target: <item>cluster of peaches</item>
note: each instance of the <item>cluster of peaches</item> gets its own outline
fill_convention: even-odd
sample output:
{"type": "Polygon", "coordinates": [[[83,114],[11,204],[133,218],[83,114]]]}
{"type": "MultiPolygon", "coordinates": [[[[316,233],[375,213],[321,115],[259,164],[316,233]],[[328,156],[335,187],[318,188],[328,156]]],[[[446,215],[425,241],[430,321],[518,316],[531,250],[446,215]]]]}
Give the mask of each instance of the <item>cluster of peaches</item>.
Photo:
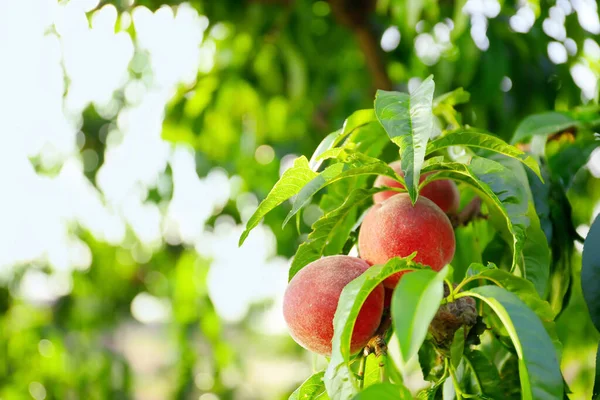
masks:
{"type": "MultiPolygon", "coordinates": [[[[439,271],[453,259],[455,248],[455,239],[453,227],[447,215],[456,213],[459,205],[459,192],[455,183],[449,180],[435,180],[423,187],[414,206],[407,192],[383,191],[374,195],[374,205],[367,213],[361,225],[358,240],[358,250],[360,258],[342,255],[324,257],[307,265],[292,278],[284,296],[283,312],[290,334],[297,343],[310,351],[326,356],[332,353],[333,319],[341,293],[345,286],[363,273],[371,266],[385,263],[392,258],[409,256],[416,251],[415,261],[439,271]]],[[[351,340],[351,350],[354,354],[364,348],[377,331],[385,309],[389,307],[392,294],[403,273],[401,272],[389,277],[369,294],[358,315],[351,340]]],[[[403,188],[402,184],[388,177],[380,176],[375,181],[375,187],[388,187],[403,188]]],[[[400,161],[389,164],[401,176],[400,161]]],[[[427,176],[423,174],[421,181],[427,176]]]]}

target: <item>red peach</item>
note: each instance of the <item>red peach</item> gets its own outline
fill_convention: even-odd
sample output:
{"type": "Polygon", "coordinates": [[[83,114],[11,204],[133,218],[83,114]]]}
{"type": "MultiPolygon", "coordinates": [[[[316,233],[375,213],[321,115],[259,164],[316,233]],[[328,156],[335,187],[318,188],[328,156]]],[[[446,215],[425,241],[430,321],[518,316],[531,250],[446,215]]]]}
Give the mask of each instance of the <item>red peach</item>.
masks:
{"type": "MultiPolygon", "coordinates": [[[[438,271],[453,260],[455,249],[455,238],[453,228],[449,219],[437,205],[421,195],[413,207],[409,195],[405,193],[400,193],[381,203],[375,204],[367,213],[363,221],[359,232],[358,245],[360,257],[372,265],[385,263],[393,257],[405,257],[416,251],[415,261],[429,266],[434,270],[438,271]]],[[[385,287],[394,288],[403,273],[398,273],[391,276],[384,281],[385,287]]]]}
{"type": "Polygon", "coordinates": [[[386,286],[385,290],[384,305],[384,309],[386,308],[390,308],[394,289],[388,288],[386,286]]]}
{"type": "MultiPolygon", "coordinates": [[[[365,261],[355,257],[342,255],[325,257],[311,263],[298,272],[291,280],[284,296],[283,308],[284,316],[292,338],[303,347],[309,350],[322,355],[330,355],[332,350],[332,340],[334,331],[333,320],[341,293],[346,285],[366,271],[370,266],[365,261]]],[[[356,320],[351,341],[351,352],[355,353],[361,350],[375,333],[381,321],[383,311],[384,291],[383,285],[379,284],[369,295],[363,304],[356,320]]]]}
{"type": "MultiPolygon", "coordinates": [[[[421,189],[420,195],[425,197],[431,200],[446,213],[450,214],[454,213],[458,210],[460,202],[460,194],[456,184],[450,179],[432,181],[421,189]]],[[[403,184],[387,176],[378,176],[374,183],[374,187],[380,187],[385,186],[389,187],[404,188],[403,184]]],[[[392,196],[400,193],[393,191],[384,191],[375,194],[373,198],[375,203],[379,203],[386,200],[392,196]]],[[[400,176],[404,176],[401,167],[401,161],[396,161],[389,164],[400,176]]],[[[420,182],[422,182],[431,172],[421,175],[420,182]]]]}

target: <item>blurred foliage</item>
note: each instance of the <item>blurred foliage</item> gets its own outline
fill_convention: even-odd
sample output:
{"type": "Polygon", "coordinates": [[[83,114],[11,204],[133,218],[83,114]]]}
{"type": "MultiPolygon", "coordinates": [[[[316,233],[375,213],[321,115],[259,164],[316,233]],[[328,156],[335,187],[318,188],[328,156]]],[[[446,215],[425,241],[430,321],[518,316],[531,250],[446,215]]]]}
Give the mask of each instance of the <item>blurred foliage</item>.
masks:
{"type": "MultiPolygon", "coordinates": [[[[543,25],[554,3],[529,1],[536,18],[528,33],[516,33],[508,23],[523,3],[499,1],[497,16],[485,19],[489,49],[479,49],[471,34],[473,18],[461,11],[467,1],[380,1],[242,0],[193,0],[188,3],[210,21],[204,43],[214,51],[214,65],[198,73],[193,84],[179,86],[166,107],[161,137],[168,141],[188,144],[194,148],[197,174],[202,177],[217,166],[241,179],[240,193],[253,193],[262,200],[279,177],[285,155],[309,155],[326,134],[340,128],[345,118],[356,109],[371,108],[375,88],[407,91],[413,79],[435,74],[437,95],[461,87],[472,94],[470,103],[455,106],[463,115],[463,124],[484,128],[508,141],[525,116],[549,110],[567,111],[585,102],[597,103],[598,91],[590,98],[582,98],[581,89],[575,84],[570,67],[581,62],[598,78],[600,65],[594,55],[584,54],[584,42],[598,38],[581,27],[576,12],[566,15],[564,25],[577,50],[561,65],[548,59],[548,43],[556,41],[544,32],[543,25]],[[399,28],[400,44],[389,52],[381,51],[380,39],[389,27],[399,28]],[[442,46],[431,42],[417,50],[417,44],[450,26],[449,41],[442,46]],[[261,158],[257,150],[264,144],[273,150],[275,158],[261,158]],[[436,48],[437,56],[422,58],[422,52],[436,48]]],[[[186,246],[162,244],[146,262],[132,255],[134,245],[112,246],[80,232],[94,257],[89,270],[73,272],[73,290],[49,304],[31,304],[17,295],[25,270],[50,266],[22,265],[0,287],[0,399],[198,399],[284,399],[308,373],[311,359],[286,336],[262,334],[255,326],[270,304],[255,304],[241,323],[227,323],[218,316],[208,293],[206,279],[211,260],[186,246]],[[141,324],[131,317],[131,303],[141,292],[167,299],[173,311],[169,324],[141,324]],[[281,373],[281,383],[268,381],[273,370],[281,373]]],[[[575,270],[568,290],[568,307],[558,320],[557,331],[565,346],[563,372],[578,400],[591,391],[595,362],[581,357],[595,352],[598,335],[589,322],[575,270]]],[[[549,217],[566,225],[567,229],[589,224],[600,195],[600,182],[584,167],[560,175],[562,159],[552,157],[554,142],[548,146],[548,161],[556,176],[550,181],[559,206],[567,198],[572,207],[572,217],[562,215],[564,208],[549,209],[549,217]]],[[[277,254],[289,258],[304,239],[312,221],[305,212],[298,229],[291,224],[280,228],[288,210],[282,207],[269,214],[264,222],[277,236],[277,254]]],[[[117,116],[105,119],[91,105],[82,113],[86,147],[98,154],[98,165],[85,174],[93,184],[105,157],[107,125],[115,123],[117,116]]],[[[122,17],[137,7],[148,7],[151,11],[183,2],[144,0],[102,1],[99,6],[114,4],[122,17]]],[[[139,64],[148,64],[148,53],[138,48],[129,69],[131,78],[143,79],[139,64]]],[[[582,167],[594,146],[576,140],[568,157],[580,157],[582,167]]],[[[238,223],[245,222],[233,198],[218,213],[231,216],[238,223]]],[[[170,200],[171,193],[150,192],[147,200],[158,203],[170,200]]],[[[574,265],[581,265],[578,250],[570,252],[574,265]]],[[[477,227],[464,228],[464,235],[476,235],[477,227]]],[[[552,246],[572,246],[557,237],[552,246]]],[[[122,106],[123,89],[113,94],[122,106]]],[[[126,30],[135,39],[134,24],[126,30]]],[[[209,219],[208,226],[215,225],[216,215],[209,219]]],[[[511,368],[510,359],[500,373],[511,368]]]]}

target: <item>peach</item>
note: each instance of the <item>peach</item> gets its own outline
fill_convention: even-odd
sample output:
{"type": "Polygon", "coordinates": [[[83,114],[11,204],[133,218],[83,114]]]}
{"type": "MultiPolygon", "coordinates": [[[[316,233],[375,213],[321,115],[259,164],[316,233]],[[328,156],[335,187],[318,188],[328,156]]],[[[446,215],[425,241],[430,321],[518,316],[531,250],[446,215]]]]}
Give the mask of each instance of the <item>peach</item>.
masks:
{"type": "MultiPolygon", "coordinates": [[[[333,320],[341,293],[346,285],[366,271],[370,266],[364,260],[354,257],[340,255],[325,257],[311,263],[298,272],[291,280],[284,295],[283,308],[284,317],[292,337],[301,346],[313,352],[323,355],[331,355],[332,341],[334,331],[333,320]]],[[[363,304],[356,320],[351,340],[351,352],[355,353],[361,350],[375,333],[381,321],[383,311],[384,293],[383,285],[379,284],[369,295],[363,304]]]]}
{"type": "MultiPolygon", "coordinates": [[[[390,259],[397,256],[405,257],[416,251],[415,261],[429,266],[434,270],[439,271],[453,259],[455,248],[455,238],[453,228],[449,219],[437,205],[427,198],[420,196],[413,207],[408,193],[401,193],[375,205],[367,212],[360,228],[358,240],[359,256],[372,265],[385,263],[390,259]]],[[[388,277],[384,282],[385,287],[394,288],[403,272],[388,277]]]]}
{"type": "Polygon", "coordinates": [[[384,305],[384,309],[389,308],[391,307],[391,303],[393,296],[393,289],[389,288],[386,287],[385,290],[384,305]]]}
{"type": "MultiPolygon", "coordinates": [[[[460,194],[456,184],[451,180],[435,180],[423,187],[419,194],[431,200],[447,214],[453,214],[458,210],[460,202],[460,194]]],[[[404,188],[403,184],[387,176],[378,176],[374,183],[374,187],[380,187],[384,186],[391,187],[404,188]]],[[[400,193],[393,191],[385,191],[374,194],[374,203],[379,203],[386,200],[392,196],[400,193]]],[[[396,161],[389,164],[400,176],[404,176],[401,167],[400,161],[396,161]]],[[[420,182],[421,182],[432,172],[421,175],[420,182]]]]}

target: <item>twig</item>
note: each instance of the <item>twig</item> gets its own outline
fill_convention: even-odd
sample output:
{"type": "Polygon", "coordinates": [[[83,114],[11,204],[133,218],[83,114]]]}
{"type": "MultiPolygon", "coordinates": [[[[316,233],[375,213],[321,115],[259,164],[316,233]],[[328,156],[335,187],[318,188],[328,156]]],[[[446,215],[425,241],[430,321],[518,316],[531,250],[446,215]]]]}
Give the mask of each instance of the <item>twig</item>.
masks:
{"type": "Polygon", "coordinates": [[[368,21],[368,17],[372,13],[376,6],[376,1],[372,0],[329,0],[333,12],[338,22],[352,30],[357,40],[359,46],[365,57],[366,62],[373,79],[373,84],[376,89],[392,90],[392,83],[389,77],[383,60],[382,53],[379,42],[368,21]]]}

